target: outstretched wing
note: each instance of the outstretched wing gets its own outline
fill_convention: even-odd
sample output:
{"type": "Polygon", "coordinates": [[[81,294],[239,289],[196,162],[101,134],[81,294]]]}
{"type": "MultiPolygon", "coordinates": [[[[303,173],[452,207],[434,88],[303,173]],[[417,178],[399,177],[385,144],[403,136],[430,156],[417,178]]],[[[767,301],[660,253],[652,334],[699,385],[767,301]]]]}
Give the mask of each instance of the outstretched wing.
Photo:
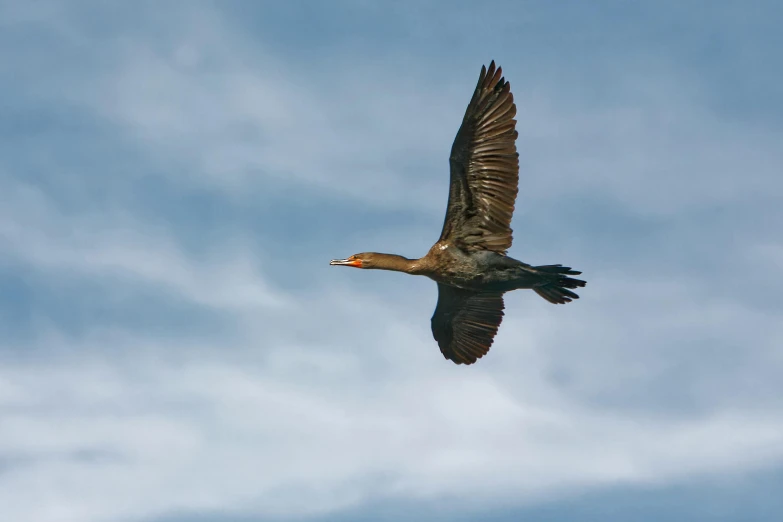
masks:
{"type": "Polygon", "coordinates": [[[439,296],[437,306],[431,321],[432,332],[444,357],[458,364],[472,364],[488,352],[504,315],[504,304],[502,293],[481,293],[461,289],[438,283],[439,296]]]}
{"type": "Polygon", "coordinates": [[[515,128],[516,108],[509,84],[502,76],[502,68],[496,68],[493,60],[488,70],[483,65],[478,83],[452,147],[450,158],[450,189],[448,206],[440,241],[448,241],[466,250],[489,250],[504,254],[512,243],[512,230],[510,226],[518,190],[519,161],[515,143],[518,134],[515,128]]]}

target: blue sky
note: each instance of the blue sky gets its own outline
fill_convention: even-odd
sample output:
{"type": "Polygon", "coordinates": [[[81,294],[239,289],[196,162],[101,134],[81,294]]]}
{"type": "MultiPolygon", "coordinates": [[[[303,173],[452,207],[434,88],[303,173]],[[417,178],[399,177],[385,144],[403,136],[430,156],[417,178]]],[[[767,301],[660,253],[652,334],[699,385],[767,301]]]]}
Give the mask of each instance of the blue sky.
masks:
{"type": "Polygon", "coordinates": [[[783,124],[781,6],[775,2],[360,2],[16,2],[0,0],[0,510],[6,520],[39,522],[201,522],[383,520],[777,521],[783,517],[783,330],[781,314],[783,124]],[[447,195],[448,151],[483,63],[500,63],[517,99],[521,173],[511,255],[532,264],[563,263],[581,270],[589,283],[578,302],[556,308],[529,291],[509,294],[505,320],[489,355],[472,367],[457,367],[442,358],[428,328],[437,295],[434,283],[400,274],[331,268],[327,260],[366,250],[422,256],[440,233],[447,195]]]}

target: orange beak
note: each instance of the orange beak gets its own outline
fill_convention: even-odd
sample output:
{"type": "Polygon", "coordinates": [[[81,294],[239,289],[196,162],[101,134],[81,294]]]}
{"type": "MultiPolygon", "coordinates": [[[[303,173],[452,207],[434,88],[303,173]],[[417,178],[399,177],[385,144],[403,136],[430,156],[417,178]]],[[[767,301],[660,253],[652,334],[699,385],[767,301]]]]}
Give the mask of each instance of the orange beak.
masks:
{"type": "Polygon", "coordinates": [[[329,265],[345,266],[349,266],[358,268],[362,268],[362,261],[352,256],[348,258],[343,260],[331,260],[329,265]]]}

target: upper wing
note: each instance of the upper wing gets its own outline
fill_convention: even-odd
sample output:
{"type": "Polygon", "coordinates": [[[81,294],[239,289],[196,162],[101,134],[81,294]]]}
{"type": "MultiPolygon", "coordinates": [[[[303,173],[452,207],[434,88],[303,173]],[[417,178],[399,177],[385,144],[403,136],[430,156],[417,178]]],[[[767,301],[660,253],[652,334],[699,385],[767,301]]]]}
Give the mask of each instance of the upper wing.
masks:
{"type": "Polygon", "coordinates": [[[515,128],[516,109],[509,84],[502,76],[502,68],[496,68],[493,60],[487,70],[483,65],[478,83],[452,147],[450,158],[450,189],[448,206],[440,241],[450,241],[465,249],[477,249],[490,250],[505,254],[512,243],[512,231],[510,225],[518,189],[518,177],[519,165],[515,142],[518,134],[515,128]]]}
{"type": "Polygon", "coordinates": [[[504,315],[504,304],[502,293],[481,293],[460,289],[438,283],[439,296],[437,306],[431,321],[432,332],[444,357],[458,364],[472,364],[488,352],[504,315]]]}

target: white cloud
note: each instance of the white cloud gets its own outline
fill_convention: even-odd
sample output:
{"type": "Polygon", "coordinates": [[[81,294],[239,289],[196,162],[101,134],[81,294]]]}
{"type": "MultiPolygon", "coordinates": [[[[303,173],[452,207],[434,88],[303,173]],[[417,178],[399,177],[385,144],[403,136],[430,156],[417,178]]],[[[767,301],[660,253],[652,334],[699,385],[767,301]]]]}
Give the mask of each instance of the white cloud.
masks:
{"type": "MultiPolygon", "coordinates": [[[[430,207],[433,182],[426,176],[396,171],[390,165],[405,165],[405,156],[439,154],[438,168],[446,177],[448,150],[461,117],[447,100],[419,96],[420,89],[412,79],[395,79],[390,75],[382,86],[395,94],[381,99],[371,93],[379,92],[378,67],[342,64],[325,76],[302,70],[258,46],[224,24],[222,14],[201,8],[190,11],[164,34],[149,38],[143,30],[108,43],[113,63],[87,77],[69,77],[71,89],[50,91],[47,96],[80,105],[116,124],[119,131],[140,144],[162,164],[177,166],[168,173],[178,177],[177,182],[202,184],[238,196],[271,183],[298,183],[373,204],[430,207]],[[453,122],[443,135],[438,116],[449,116],[453,122]],[[426,110],[429,118],[414,117],[426,110]],[[440,148],[432,151],[433,140],[440,148]]],[[[469,99],[471,84],[461,89],[461,99],[469,99]]],[[[448,179],[440,176],[436,185],[445,187],[448,179]]]]}
{"type": "MultiPolygon", "coordinates": [[[[0,375],[0,506],[12,520],[94,522],[159,515],[174,511],[237,510],[266,515],[319,513],[385,497],[435,499],[459,493],[455,507],[481,508],[492,502],[526,502],[614,484],[649,484],[750,470],[783,463],[783,423],[778,380],[783,336],[775,313],[706,291],[704,281],[688,267],[670,267],[666,281],[658,274],[636,275],[595,258],[581,302],[555,308],[528,292],[509,295],[506,318],[490,355],[472,368],[457,367],[443,360],[428,330],[436,289],[428,280],[404,280],[410,295],[379,292],[378,274],[361,274],[366,292],[333,282],[294,292],[279,290],[266,253],[249,248],[248,236],[265,232],[240,227],[219,241],[205,236],[203,253],[188,251],[173,234],[122,203],[67,212],[57,207],[58,194],[24,181],[0,181],[0,245],[6,258],[60,280],[102,279],[107,290],[140,284],[233,320],[232,330],[197,339],[187,331],[162,338],[120,325],[108,328],[97,320],[75,335],[48,323],[27,340],[3,341],[0,375]]],[[[119,138],[130,140],[157,165],[184,167],[162,171],[180,186],[200,184],[241,197],[281,178],[366,204],[443,213],[447,151],[473,84],[434,87],[439,73],[423,65],[396,64],[388,71],[378,65],[337,63],[327,76],[317,76],[242,38],[216,12],[195,10],[158,35],[131,28],[101,45],[101,69],[77,68],[66,84],[35,86],[39,95],[77,104],[111,123],[119,138]],[[441,173],[421,175],[417,162],[441,173]]],[[[680,84],[628,85],[635,98],[599,109],[585,108],[574,91],[525,77],[514,64],[503,64],[517,94],[524,170],[522,217],[567,195],[615,198],[632,214],[668,215],[710,205],[747,203],[768,186],[781,159],[776,134],[724,121],[698,104],[698,89],[684,95],[680,84]]],[[[59,12],[57,26],[82,43],[91,41],[74,20],[59,12]]],[[[52,23],[46,11],[16,12],[30,23],[52,23]]],[[[758,252],[777,260],[780,249],[771,242],[758,252]]]]}
{"type": "MultiPolygon", "coordinates": [[[[475,79],[459,86],[448,81],[453,72],[425,64],[391,60],[385,65],[336,61],[331,68],[302,69],[299,63],[284,60],[245,33],[233,30],[224,16],[204,7],[187,12],[163,35],[148,35],[143,29],[108,44],[113,63],[88,78],[74,79],[68,93],[51,94],[83,105],[110,120],[175,171],[179,182],[203,184],[238,195],[274,182],[297,183],[369,204],[418,209],[440,215],[448,175],[447,156],[475,79]]],[[[522,174],[521,211],[552,205],[565,196],[613,198],[629,213],[651,216],[674,214],[757,199],[777,178],[776,167],[783,162],[778,131],[719,116],[705,101],[709,86],[701,78],[672,64],[654,62],[652,69],[625,63],[612,87],[617,100],[594,105],[578,89],[557,84],[555,79],[530,77],[524,63],[502,63],[515,90],[518,105],[522,174]]]]}
{"type": "MultiPolygon", "coordinates": [[[[589,300],[555,308],[530,294],[510,296],[507,317],[490,355],[476,366],[461,369],[443,360],[428,332],[428,305],[353,293],[338,287],[305,295],[275,295],[259,270],[238,271],[209,259],[185,257],[163,234],[132,224],[137,235],[110,235],[106,231],[123,229],[107,215],[101,224],[82,215],[76,220],[55,213],[38,192],[15,190],[2,223],[8,253],[63,278],[72,273],[105,274],[109,282],[128,274],[140,282],[173,288],[196,304],[238,314],[235,332],[222,338],[152,338],[139,331],[94,329],[83,337],[42,330],[31,345],[6,346],[14,353],[49,353],[49,357],[11,357],[0,368],[1,454],[8,458],[0,479],[0,503],[10,517],[40,521],[96,521],[150,517],[172,512],[231,509],[265,516],[318,514],[384,498],[436,499],[469,489],[470,497],[456,500],[455,507],[478,509],[490,502],[522,503],[613,484],[649,484],[755,469],[783,461],[783,421],[775,403],[751,408],[748,403],[724,400],[743,395],[716,385],[709,388],[710,408],[694,416],[662,415],[641,403],[621,408],[589,400],[603,389],[619,395],[653,375],[667,372],[667,357],[678,357],[662,344],[679,340],[681,351],[711,329],[721,336],[737,335],[733,318],[759,332],[770,318],[734,304],[689,298],[698,282],[685,279],[664,284],[637,280],[591,278],[589,300]],[[630,313],[622,296],[645,296],[630,313]],[[570,386],[551,376],[556,367],[570,376],[570,386]],[[263,306],[288,303],[273,314],[263,306]],[[128,238],[144,237],[142,246],[128,238]]],[[[766,359],[747,360],[749,373],[766,359]]],[[[766,347],[772,357],[780,348],[770,345],[766,347]]],[[[432,284],[418,279],[426,292],[432,284]]]]}
{"type": "Polygon", "coordinates": [[[556,106],[559,98],[548,92],[526,93],[520,104],[524,119],[521,132],[522,168],[528,167],[524,181],[529,193],[542,196],[528,203],[548,207],[564,195],[575,197],[593,194],[619,202],[629,213],[647,216],[665,216],[759,200],[777,181],[777,167],[783,163],[783,153],[773,144],[781,140],[779,132],[723,119],[699,101],[707,97],[698,90],[691,94],[685,86],[665,80],[676,77],[690,86],[699,85],[697,78],[683,77],[677,70],[650,71],[634,82],[626,82],[625,99],[613,106],[596,108],[570,105],[567,111],[556,106]]]}
{"type": "Polygon", "coordinates": [[[86,278],[126,278],[170,290],[198,304],[219,308],[240,308],[247,307],[274,308],[286,305],[286,298],[272,290],[260,276],[257,257],[240,244],[215,245],[214,252],[201,266],[193,261],[194,253],[186,254],[163,232],[121,212],[116,215],[83,213],[69,218],[51,210],[51,202],[39,191],[29,186],[11,183],[3,183],[3,204],[0,210],[0,241],[7,256],[18,258],[26,264],[45,270],[65,271],[86,278]]]}
{"type": "MultiPolygon", "coordinates": [[[[458,371],[440,359],[431,341],[407,334],[403,322],[371,346],[339,356],[340,366],[309,356],[299,376],[295,370],[303,360],[280,342],[264,342],[281,335],[274,324],[265,324],[269,337],[244,340],[245,346],[212,346],[189,357],[187,347],[161,343],[147,351],[136,336],[125,334],[112,341],[128,347],[118,361],[104,359],[100,342],[90,347],[81,340],[67,352],[82,354],[68,360],[4,363],[1,374],[0,406],[5,414],[0,446],[4,454],[29,456],[31,461],[11,466],[0,478],[0,498],[7,514],[34,520],[110,520],[157,515],[175,510],[232,509],[265,515],[322,512],[384,497],[433,499],[469,489],[471,498],[457,504],[482,506],[482,499],[523,502],[557,494],[568,488],[669,481],[707,474],[751,469],[783,460],[783,420],[764,411],[718,410],[708,415],[686,419],[649,417],[643,410],[631,413],[589,408],[540,380],[535,393],[515,393],[512,386],[476,365],[470,372],[458,371]],[[405,360],[391,359],[389,372],[369,385],[360,372],[369,352],[397,353],[402,346],[405,360]],[[165,353],[181,354],[175,358],[154,356],[165,353]],[[548,395],[558,400],[538,401],[548,395]]],[[[353,341],[351,332],[305,349],[334,354],[334,343],[353,341]]],[[[492,357],[507,359],[510,343],[499,343],[492,357]]],[[[537,343],[530,354],[532,362],[551,346],[537,343]]],[[[367,314],[384,312],[365,306],[367,314]]],[[[511,314],[508,327],[514,328],[515,314],[511,314]]],[[[331,320],[346,321],[338,312],[331,320]]]]}

